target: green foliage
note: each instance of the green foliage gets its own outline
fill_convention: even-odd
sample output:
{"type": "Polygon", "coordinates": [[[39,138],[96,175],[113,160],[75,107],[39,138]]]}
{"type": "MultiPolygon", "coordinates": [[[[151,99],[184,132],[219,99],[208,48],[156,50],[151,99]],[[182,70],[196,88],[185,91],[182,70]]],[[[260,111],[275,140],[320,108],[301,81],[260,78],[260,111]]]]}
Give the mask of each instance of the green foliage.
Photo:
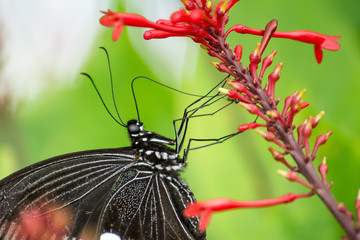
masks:
{"type": "MultiPolygon", "coordinates": [[[[322,64],[318,65],[315,60],[312,46],[281,39],[271,39],[266,55],[274,48],[278,51],[273,66],[281,61],[285,64],[275,93],[282,98],[306,87],[308,91],[304,99],[310,103],[299,123],[308,115],[315,115],[322,110],[327,112],[314,132],[321,135],[331,129],[335,132],[320,150],[316,165],[323,156],[327,156],[329,168],[328,179],[334,181],[333,189],[335,196],[353,211],[353,204],[360,184],[358,172],[360,168],[359,133],[360,112],[359,108],[360,96],[357,92],[360,88],[359,19],[355,12],[348,14],[348,6],[359,9],[359,0],[347,0],[348,4],[332,0],[294,2],[282,0],[269,1],[260,0],[256,1],[241,1],[230,12],[230,25],[238,22],[249,27],[263,28],[269,20],[276,18],[279,22],[278,31],[307,29],[330,35],[341,35],[339,52],[325,52],[322,64]]],[[[106,112],[88,80],[79,74],[75,85],[66,89],[49,89],[35,101],[24,105],[12,119],[1,120],[0,177],[4,177],[16,169],[49,157],[75,151],[91,149],[125,146],[129,145],[126,129],[115,124],[106,112]]],[[[249,131],[225,143],[199,150],[190,152],[187,168],[183,175],[199,200],[222,197],[246,200],[276,197],[290,192],[301,193],[308,190],[295,183],[291,183],[276,174],[276,170],[283,167],[273,161],[267,149],[269,144],[253,132],[249,131]]],[[[316,196],[309,199],[302,199],[290,204],[266,209],[256,209],[224,212],[213,216],[208,231],[208,239],[265,239],[326,239],[339,239],[342,231],[316,196]]],[[[168,85],[173,84],[153,74],[154,70],[148,68],[137,52],[130,44],[126,30],[117,43],[110,41],[111,29],[107,29],[94,45],[91,57],[83,70],[93,77],[109,107],[113,110],[108,69],[105,56],[96,46],[105,46],[110,54],[118,109],[124,121],[136,117],[130,86],[131,79],[140,75],[148,76],[168,85]]],[[[181,116],[185,105],[193,100],[156,85],[143,81],[138,83],[136,88],[141,117],[148,129],[173,138],[172,120],[181,116]]],[[[254,120],[235,105],[214,117],[194,120],[189,129],[190,136],[198,138],[219,137],[235,131],[238,125],[254,120]]],[[[192,84],[187,81],[188,91],[199,93],[205,92],[225,76],[217,72],[207,63],[211,60],[202,50],[192,84]]],[[[255,36],[244,36],[232,34],[230,44],[242,44],[244,48],[243,58],[246,64],[248,56],[260,38],[255,36]]],[[[157,56],[148,56],[153,61],[158,61],[157,56]]]]}

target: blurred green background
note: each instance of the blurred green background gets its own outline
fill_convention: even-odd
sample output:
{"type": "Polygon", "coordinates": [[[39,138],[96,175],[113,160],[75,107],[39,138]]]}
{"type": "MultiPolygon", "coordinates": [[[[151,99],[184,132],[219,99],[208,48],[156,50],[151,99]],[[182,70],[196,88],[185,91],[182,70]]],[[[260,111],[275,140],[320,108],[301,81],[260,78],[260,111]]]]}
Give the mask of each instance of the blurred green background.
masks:
{"type": "MultiPolygon", "coordinates": [[[[315,115],[323,109],[326,113],[317,128],[313,130],[313,141],[317,135],[333,130],[333,134],[326,145],[321,148],[315,164],[319,164],[322,157],[327,155],[329,170],[328,179],[334,182],[332,190],[337,199],[354,212],[353,204],[360,186],[360,140],[359,90],[360,86],[360,0],[339,1],[331,0],[306,1],[266,0],[249,1],[242,0],[231,10],[229,26],[239,23],[253,28],[263,28],[273,17],[279,20],[278,31],[307,29],[329,35],[340,35],[341,49],[337,52],[325,51],[323,61],[320,65],[316,63],[312,45],[281,39],[272,39],[264,54],[268,54],[275,48],[278,52],[273,63],[285,62],[275,93],[283,99],[297,90],[308,89],[305,98],[311,105],[295,119],[299,124],[309,115],[315,115]]],[[[129,145],[126,129],[119,126],[109,117],[88,80],[80,74],[68,85],[58,84],[46,89],[31,101],[21,101],[16,110],[8,110],[7,104],[11,105],[11,98],[3,98],[0,120],[0,178],[25,166],[53,156],[75,151],[125,146],[129,145]]],[[[225,197],[243,200],[251,200],[276,197],[290,192],[303,193],[308,190],[298,184],[289,182],[275,172],[285,167],[273,161],[267,149],[269,144],[251,130],[225,143],[190,152],[187,168],[183,175],[198,199],[203,200],[219,197],[225,197]]],[[[112,29],[101,29],[92,45],[89,57],[85,59],[79,72],[87,72],[94,78],[108,105],[113,109],[107,62],[104,53],[97,48],[104,45],[110,54],[117,102],[121,115],[125,121],[136,116],[129,83],[136,76],[143,75],[185,91],[203,94],[225,76],[214,69],[209,63],[211,59],[200,48],[198,58],[185,59],[182,77],[177,76],[160,62],[160,56],[154,52],[144,58],[139,55],[143,50],[140,46],[148,44],[142,38],[143,29],[132,30],[132,36],[136,36],[141,45],[135,45],[126,28],[118,42],[111,42],[112,29]],[[175,78],[183,80],[178,83],[175,78]]],[[[208,239],[339,239],[343,232],[317,196],[307,199],[302,199],[290,204],[264,209],[252,209],[229,211],[214,215],[208,229],[208,239]]],[[[173,137],[172,120],[181,117],[184,107],[194,99],[142,80],[137,83],[136,90],[141,117],[146,128],[169,137],[173,137]]],[[[253,117],[244,112],[242,108],[234,105],[213,117],[192,120],[189,135],[196,138],[220,137],[235,131],[238,125],[252,121],[253,117]]],[[[244,48],[243,61],[247,64],[249,55],[261,38],[254,36],[232,34],[229,40],[231,45],[241,44],[244,48]]],[[[121,0],[113,2],[112,10],[123,10],[125,6],[121,0]]],[[[161,6],[161,2],[146,5],[148,12],[161,6]]],[[[174,54],[168,61],[177,63],[183,61],[174,54]]],[[[173,39],[157,40],[172,44],[173,39]]],[[[94,26],[98,24],[98,18],[93,21],[94,26]]],[[[186,53],[189,49],[179,49],[186,53]]],[[[6,64],[6,56],[1,61],[6,64]]]]}

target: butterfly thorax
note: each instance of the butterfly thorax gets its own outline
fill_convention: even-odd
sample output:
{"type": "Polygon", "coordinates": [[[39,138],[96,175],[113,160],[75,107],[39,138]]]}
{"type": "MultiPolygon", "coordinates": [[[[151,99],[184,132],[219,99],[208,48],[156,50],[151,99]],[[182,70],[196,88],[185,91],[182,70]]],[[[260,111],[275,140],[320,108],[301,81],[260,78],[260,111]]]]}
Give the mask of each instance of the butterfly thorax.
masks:
{"type": "Polygon", "coordinates": [[[174,140],[155,133],[153,132],[144,130],[142,123],[138,121],[134,120],[130,120],[127,125],[130,138],[132,143],[132,147],[138,154],[139,160],[151,164],[155,168],[159,170],[170,171],[180,171],[185,165],[183,159],[179,158],[179,154],[172,148],[167,145],[174,146],[176,142],[174,140]]]}

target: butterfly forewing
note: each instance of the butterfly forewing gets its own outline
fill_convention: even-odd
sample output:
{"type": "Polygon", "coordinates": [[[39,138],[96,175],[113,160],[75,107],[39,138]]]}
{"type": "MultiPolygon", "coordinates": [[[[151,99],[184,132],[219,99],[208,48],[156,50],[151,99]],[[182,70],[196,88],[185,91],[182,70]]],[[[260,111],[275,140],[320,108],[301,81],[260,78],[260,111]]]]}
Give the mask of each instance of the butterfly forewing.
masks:
{"type": "Polygon", "coordinates": [[[20,220],[21,212],[26,212],[36,207],[42,213],[49,211],[63,210],[70,205],[72,212],[69,221],[66,234],[75,236],[83,230],[84,223],[88,223],[97,226],[98,216],[92,216],[99,208],[101,209],[104,201],[101,198],[107,197],[111,189],[119,174],[125,166],[134,162],[134,151],[130,148],[121,148],[117,149],[107,149],[81,152],[55,157],[36,164],[32,165],[17,172],[0,181],[0,238],[10,239],[17,234],[16,229],[9,227],[13,224],[17,224],[20,220]]]}

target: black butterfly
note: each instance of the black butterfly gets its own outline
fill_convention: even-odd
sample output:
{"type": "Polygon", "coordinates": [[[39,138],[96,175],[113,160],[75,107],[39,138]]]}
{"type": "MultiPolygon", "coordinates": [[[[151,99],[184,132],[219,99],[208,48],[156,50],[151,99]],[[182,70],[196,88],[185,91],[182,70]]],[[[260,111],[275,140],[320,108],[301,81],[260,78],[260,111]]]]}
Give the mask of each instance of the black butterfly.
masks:
{"type": "MultiPolygon", "coordinates": [[[[181,159],[179,153],[184,140],[189,118],[188,114],[193,116],[196,111],[211,104],[208,100],[199,107],[185,112],[174,140],[149,131],[144,130],[141,122],[137,120],[131,120],[126,125],[131,141],[131,147],[94,150],[72,153],[51,158],[27,167],[14,173],[0,181],[0,239],[29,239],[35,230],[29,229],[28,222],[32,224],[49,227],[52,231],[45,230],[39,235],[47,239],[69,239],[74,238],[97,239],[103,234],[108,232],[115,233],[122,239],[206,239],[206,234],[198,230],[199,218],[186,218],[181,214],[188,204],[195,201],[195,197],[185,182],[180,178],[179,173],[186,165],[187,151],[181,159]],[[182,135],[181,142],[178,138],[182,135]]],[[[199,102],[203,97],[193,103],[199,102]]]]}
{"type": "MultiPolygon", "coordinates": [[[[69,221],[63,227],[62,234],[67,237],[78,237],[85,233],[96,229],[95,235],[99,236],[105,232],[112,232],[117,234],[123,239],[205,239],[205,233],[201,233],[197,230],[198,218],[184,218],[182,213],[188,203],[195,201],[194,196],[186,184],[179,176],[179,171],[186,165],[176,151],[165,145],[174,145],[175,141],[152,132],[144,130],[142,124],[135,120],[130,120],[127,125],[132,144],[131,147],[87,151],[68,154],[48,159],[23,169],[11,175],[0,181],[0,239],[27,239],[21,237],[23,224],[19,223],[23,214],[35,208],[39,213],[46,216],[47,212],[66,211],[70,212],[69,221]]],[[[46,236],[48,240],[54,236],[46,236]]]]}

